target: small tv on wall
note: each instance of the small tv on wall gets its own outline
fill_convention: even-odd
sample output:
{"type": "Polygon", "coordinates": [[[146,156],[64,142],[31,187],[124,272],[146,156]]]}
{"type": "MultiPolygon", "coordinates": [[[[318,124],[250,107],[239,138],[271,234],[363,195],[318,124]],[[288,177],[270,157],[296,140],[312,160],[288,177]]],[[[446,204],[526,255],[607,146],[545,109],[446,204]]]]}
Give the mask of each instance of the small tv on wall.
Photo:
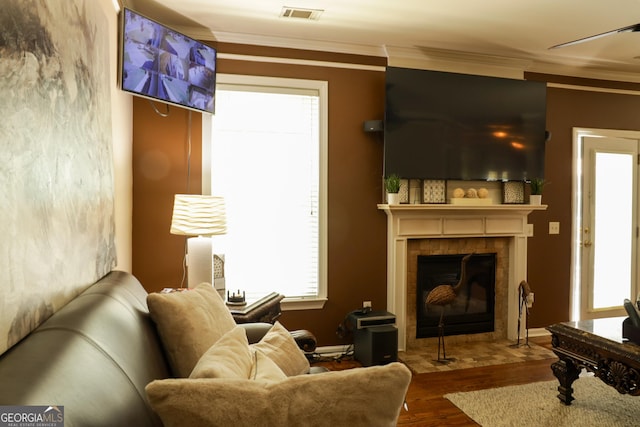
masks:
{"type": "Polygon", "coordinates": [[[214,113],[215,103],[216,67],[217,50],[129,9],[124,8],[121,18],[120,51],[120,80],[122,89],[135,95],[203,112],[214,113]]]}

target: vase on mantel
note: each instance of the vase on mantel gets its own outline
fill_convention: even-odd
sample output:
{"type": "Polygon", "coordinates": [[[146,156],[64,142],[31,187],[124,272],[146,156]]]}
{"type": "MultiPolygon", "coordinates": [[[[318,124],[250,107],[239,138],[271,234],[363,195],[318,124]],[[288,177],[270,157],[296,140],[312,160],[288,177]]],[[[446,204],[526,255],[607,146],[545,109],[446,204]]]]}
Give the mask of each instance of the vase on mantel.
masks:
{"type": "Polygon", "coordinates": [[[387,204],[391,205],[395,205],[399,204],[399,193],[387,193],[387,204]]]}
{"type": "Polygon", "coordinates": [[[536,205],[538,206],[542,204],[542,195],[535,195],[533,194],[529,196],[530,204],[531,205],[536,205]]]}

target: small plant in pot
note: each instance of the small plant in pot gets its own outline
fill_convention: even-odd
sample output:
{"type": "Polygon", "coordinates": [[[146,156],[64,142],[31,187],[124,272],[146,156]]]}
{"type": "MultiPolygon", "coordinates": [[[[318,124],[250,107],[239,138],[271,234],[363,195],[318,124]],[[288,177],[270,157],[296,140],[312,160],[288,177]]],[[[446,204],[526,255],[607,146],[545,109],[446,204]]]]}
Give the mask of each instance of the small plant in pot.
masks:
{"type": "Polygon", "coordinates": [[[535,205],[540,205],[541,203],[542,195],[544,187],[547,183],[543,178],[533,178],[530,182],[530,204],[535,205]]]}
{"type": "Polygon", "coordinates": [[[387,204],[398,204],[399,202],[400,181],[400,177],[396,174],[392,174],[384,179],[385,188],[387,195],[387,204]]]}

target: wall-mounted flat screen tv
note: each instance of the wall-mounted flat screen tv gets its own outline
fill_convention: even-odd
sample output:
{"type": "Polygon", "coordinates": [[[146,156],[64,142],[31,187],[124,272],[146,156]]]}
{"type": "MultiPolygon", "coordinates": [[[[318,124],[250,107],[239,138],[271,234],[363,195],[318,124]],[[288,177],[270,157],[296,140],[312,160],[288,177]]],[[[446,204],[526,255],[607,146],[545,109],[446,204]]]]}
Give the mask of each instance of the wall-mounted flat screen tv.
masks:
{"type": "Polygon", "coordinates": [[[124,7],[121,20],[120,49],[120,80],[122,89],[133,94],[208,113],[213,113],[215,104],[216,64],[217,53],[215,49],[124,7]]]}
{"type": "Polygon", "coordinates": [[[384,133],[384,176],[395,173],[404,178],[472,180],[526,180],[544,176],[544,160],[546,139],[546,83],[540,82],[392,67],[388,67],[386,73],[386,91],[384,133]]]}

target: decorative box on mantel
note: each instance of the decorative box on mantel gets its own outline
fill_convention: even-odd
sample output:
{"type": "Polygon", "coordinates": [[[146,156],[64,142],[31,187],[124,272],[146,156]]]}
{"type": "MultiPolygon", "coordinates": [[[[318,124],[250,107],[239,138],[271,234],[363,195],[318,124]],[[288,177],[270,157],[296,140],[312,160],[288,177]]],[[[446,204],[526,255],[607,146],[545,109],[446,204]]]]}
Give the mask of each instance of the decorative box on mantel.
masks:
{"type": "MultiPolygon", "coordinates": [[[[523,204],[475,206],[444,204],[411,204],[395,205],[379,204],[377,208],[387,213],[387,311],[395,313],[398,330],[398,350],[406,350],[407,314],[407,242],[411,239],[467,238],[474,237],[493,238],[491,237],[509,238],[509,279],[507,301],[507,331],[509,339],[517,339],[518,299],[518,285],[520,281],[527,278],[527,217],[531,212],[546,210],[547,205],[527,205],[523,204]]],[[[520,327],[524,330],[524,321],[520,327]]]]}

